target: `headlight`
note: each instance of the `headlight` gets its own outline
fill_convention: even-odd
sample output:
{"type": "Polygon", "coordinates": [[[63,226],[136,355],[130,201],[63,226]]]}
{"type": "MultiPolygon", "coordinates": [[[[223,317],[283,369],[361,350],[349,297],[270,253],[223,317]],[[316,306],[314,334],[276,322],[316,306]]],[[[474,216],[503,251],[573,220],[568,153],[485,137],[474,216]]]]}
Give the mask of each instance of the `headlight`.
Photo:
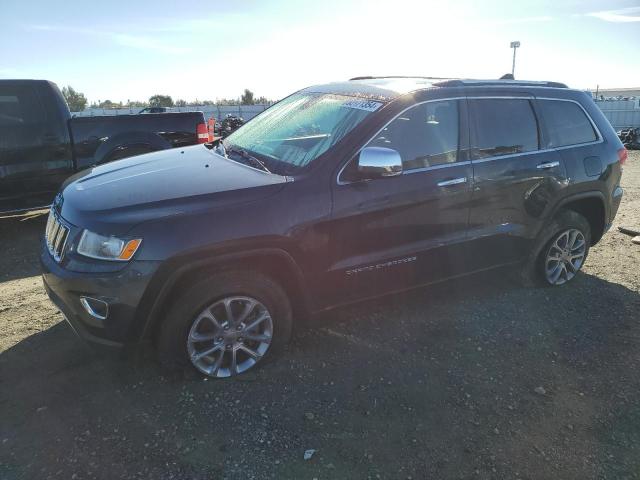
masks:
{"type": "Polygon", "coordinates": [[[88,257],[101,260],[118,261],[127,261],[131,259],[141,244],[142,239],[137,239],[125,240],[112,236],[105,236],[97,234],[87,230],[84,230],[77,248],[77,252],[82,255],[88,257]]]}

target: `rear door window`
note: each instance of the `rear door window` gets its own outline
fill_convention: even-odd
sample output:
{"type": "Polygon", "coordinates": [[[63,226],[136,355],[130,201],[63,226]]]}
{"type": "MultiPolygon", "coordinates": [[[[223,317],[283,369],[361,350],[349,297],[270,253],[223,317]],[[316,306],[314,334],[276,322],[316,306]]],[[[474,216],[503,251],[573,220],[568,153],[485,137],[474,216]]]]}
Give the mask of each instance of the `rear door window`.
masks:
{"type": "Polygon", "coordinates": [[[551,148],[582,144],[596,141],[598,138],[591,122],[581,107],[577,104],[570,101],[554,100],[538,100],[538,107],[541,113],[545,125],[548,138],[546,148],[551,148]]]}
{"type": "Polygon", "coordinates": [[[43,122],[44,111],[33,89],[27,86],[9,86],[0,86],[0,126],[10,127],[11,126],[31,125],[43,122]]]}
{"type": "Polygon", "coordinates": [[[473,99],[469,100],[472,136],[472,159],[478,159],[536,151],[539,147],[538,124],[531,103],[528,99],[500,99],[489,98],[485,99],[473,99]]]}

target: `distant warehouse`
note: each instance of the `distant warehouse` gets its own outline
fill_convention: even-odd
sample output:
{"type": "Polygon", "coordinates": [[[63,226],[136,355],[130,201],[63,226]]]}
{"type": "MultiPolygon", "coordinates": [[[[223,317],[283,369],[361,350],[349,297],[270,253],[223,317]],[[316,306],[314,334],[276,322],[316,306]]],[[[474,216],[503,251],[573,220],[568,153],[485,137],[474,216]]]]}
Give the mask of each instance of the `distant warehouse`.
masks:
{"type": "Polygon", "coordinates": [[[618,130],[623,128],[632,127],[636,128],[640,127],[640,87],[634,88],[617,88],[590,90],[593,96],[599,106],[614,128],[618,130]]]}

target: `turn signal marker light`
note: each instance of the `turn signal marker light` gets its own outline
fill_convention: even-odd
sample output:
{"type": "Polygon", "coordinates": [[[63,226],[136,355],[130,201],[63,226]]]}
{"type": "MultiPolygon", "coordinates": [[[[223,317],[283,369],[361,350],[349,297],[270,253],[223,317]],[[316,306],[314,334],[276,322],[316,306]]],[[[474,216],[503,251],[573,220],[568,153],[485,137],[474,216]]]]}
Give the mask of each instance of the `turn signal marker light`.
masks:
{"type": "Polygon", "coordinates": [[[142,241],[141,239],[135,239],[128,241],[118,258],[121,260],[130,260],[137,250],[142,241]]]}

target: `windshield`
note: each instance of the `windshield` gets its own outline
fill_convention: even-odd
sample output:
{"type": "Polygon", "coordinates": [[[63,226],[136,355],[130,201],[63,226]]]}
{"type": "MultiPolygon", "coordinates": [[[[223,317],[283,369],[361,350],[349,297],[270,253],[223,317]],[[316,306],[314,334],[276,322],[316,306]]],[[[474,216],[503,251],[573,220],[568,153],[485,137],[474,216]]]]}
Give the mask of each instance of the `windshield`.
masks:
{"type": "Polygon", "coordinates": [[[241,150],[262,160],[270,170],[276,173],[284,173],[291,172],[308,165],[335,144],[374,111],[381,107],[383,103],[358,98],[338,95],[317,93],[297,93],[276,104],[229,136],[224,141],[224,146],[230,150],[241,150]]]}

